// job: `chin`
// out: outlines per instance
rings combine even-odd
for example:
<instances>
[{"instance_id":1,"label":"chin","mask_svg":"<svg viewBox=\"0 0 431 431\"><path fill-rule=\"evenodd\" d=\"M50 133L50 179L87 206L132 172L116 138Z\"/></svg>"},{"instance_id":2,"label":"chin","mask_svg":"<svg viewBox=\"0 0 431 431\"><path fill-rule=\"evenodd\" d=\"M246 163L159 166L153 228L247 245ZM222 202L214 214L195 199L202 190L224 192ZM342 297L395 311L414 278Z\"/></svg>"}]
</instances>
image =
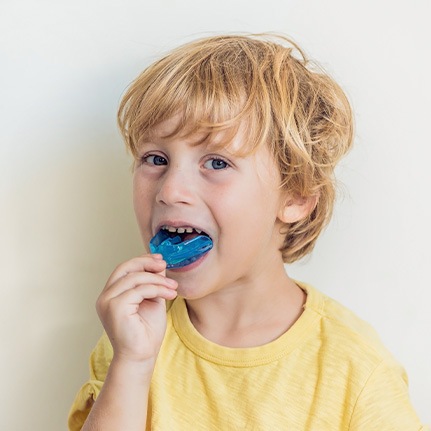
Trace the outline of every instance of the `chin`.
<instances>
[{"instance_id":1,"label":"chin","mask_svg":"<svg viewBox=\"0 0 431 431\"><path fill-rule=\"evenodd\" d=\"M210 294L208 293L210 292L205 292L201 290L201 285L197 286L188 285L184 283L179 282L179 287L178 285L177 292L178 296L186 300L196 300L201 299Z\"/></svg>"},{"instance_id":2,"label":"chin","mask_svg":"<svg viewBox=\"0 0 431 431\"><path fill-rule=\"evenodd\" d=\"M179 286L177 290L177 292L178 296L186 300L194 300L201 299L201 298L206 295L202 295L202 293L197 292L192 289L183 289Z\"/></svg>"}]
</instances>

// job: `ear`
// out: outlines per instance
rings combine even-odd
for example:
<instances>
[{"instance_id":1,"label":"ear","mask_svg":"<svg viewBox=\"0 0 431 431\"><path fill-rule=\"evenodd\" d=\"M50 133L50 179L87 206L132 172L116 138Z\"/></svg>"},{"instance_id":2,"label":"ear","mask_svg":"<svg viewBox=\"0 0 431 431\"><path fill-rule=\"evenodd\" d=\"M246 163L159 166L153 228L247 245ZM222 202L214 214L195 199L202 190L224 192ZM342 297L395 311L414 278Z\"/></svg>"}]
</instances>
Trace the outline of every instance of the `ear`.
<instances>
[{"instance_id":1,"label":"ear","mask_svg":"<svg viewBox=\"0 0 431 431\"><path fill-rule=\"evenodd\" d=\"M291 195L286 198L284 205L280 209L278 218L284 223L290 224L301 220L305 218L310 215L315 208L317 204L319 197L318 195L310 196L311 197L291 196Z\"/></svg>"}]
</instances>

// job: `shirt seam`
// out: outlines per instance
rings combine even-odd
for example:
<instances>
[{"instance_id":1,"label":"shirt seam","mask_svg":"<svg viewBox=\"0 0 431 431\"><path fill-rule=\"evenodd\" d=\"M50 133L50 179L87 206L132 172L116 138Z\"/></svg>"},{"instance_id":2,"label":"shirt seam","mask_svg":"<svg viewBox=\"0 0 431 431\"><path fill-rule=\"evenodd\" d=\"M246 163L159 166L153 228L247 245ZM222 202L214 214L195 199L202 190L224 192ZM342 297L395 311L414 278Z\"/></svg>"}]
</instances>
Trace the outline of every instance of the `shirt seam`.
<instances>
[{"instance_id":1,"label":"shirt seam","mask_svg":"<svg viewBox=\"0 0 431 431\"><path fill-rule=\"evenodd\" d=\"M383 358L371 371L364 383L356 398L355 403L352 409L352 411L349 422L348 428L350 431L354 413L355 415L355 410L359 401L360 398L364 391L367 386L368 383L371 378L384 362Z\"/></svg>"}]
</instances>

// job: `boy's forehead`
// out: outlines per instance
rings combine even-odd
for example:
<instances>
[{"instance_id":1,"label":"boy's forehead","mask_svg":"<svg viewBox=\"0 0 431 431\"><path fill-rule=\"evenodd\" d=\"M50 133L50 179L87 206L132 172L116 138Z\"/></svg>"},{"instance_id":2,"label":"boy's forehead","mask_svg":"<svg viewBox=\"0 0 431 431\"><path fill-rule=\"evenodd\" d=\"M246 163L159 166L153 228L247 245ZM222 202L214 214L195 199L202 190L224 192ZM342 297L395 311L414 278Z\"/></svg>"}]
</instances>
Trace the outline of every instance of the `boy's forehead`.
<instances>
[{"instance_id":1,"label":"boy's forehead","mask_svg":"<svg viewBox=\"0 0 431 431\"><path fill-rule=\"evenodd\" d=\"M178 114L159 123L152 127L147 133L150 137L162 139L170 136L174 135L177 130L181 128L181 116Z\"/></svg>"},{"instance_id":2,"label":"boy's forehead","mask_svg":"<svg viewBox=\"0 0 431 431\"><path fill-rule=\"evenodd\" d=\"M183 123L183 117L179 114L162 121L146 132L144 136L140 139L141 143L147 141L157 141L168 142L174 139L184 139L192 145L199 145L204 144L207 148L218 149L223 149L233 153L237 153L248 152L245 146L245 138L244 134L245 128L244 124L240 124L239 127L233 127L229 129L219 130L212 130L207 127L201 127L195 124Z\"/></svg>"}]
</instances>

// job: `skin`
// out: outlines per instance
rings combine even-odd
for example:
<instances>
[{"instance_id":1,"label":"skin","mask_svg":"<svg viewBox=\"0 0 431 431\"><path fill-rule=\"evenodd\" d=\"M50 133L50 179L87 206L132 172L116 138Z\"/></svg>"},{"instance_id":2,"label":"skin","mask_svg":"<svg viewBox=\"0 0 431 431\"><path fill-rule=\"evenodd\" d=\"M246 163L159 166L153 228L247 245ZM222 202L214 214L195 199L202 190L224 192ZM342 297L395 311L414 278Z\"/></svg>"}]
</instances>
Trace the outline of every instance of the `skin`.
<instances>
[{"instance_id":1,"label":"skin","mask_svg":"<svg viewBox=\"0 0 431 431\"><path fill-rule=\"evenodd\" d=\"M194 145L200 136L166 138L177 124L175 118L160 124L155 130L151 139L141 143L134 173L134 208L144 243L147 244L162 226L191 226L202 230L212 237L214 248L203 258L186 268L166 270L166 264L160 255L144 255L119 265L109 279L97 302L98 313L113 346L114 355L104 386L84 426L84 430L145 430L146 412L140 407L147 404L151 377L166 327L165 300L174 299L178 294L185 298L191 322L205 338L222 345L232 347L250 347L268 343L283 334L300 316L305 299L304 292L287 276L279 249L284 239L280 231L283 222L292 222L306 216L312 209L314 203L291 197L278 188L280 180L277 167L267 148L263 146L251 155L244 157L235 156L235 150L242 146L241 129L227 150L203 143Z\"/></svg>"}]
</instances>

